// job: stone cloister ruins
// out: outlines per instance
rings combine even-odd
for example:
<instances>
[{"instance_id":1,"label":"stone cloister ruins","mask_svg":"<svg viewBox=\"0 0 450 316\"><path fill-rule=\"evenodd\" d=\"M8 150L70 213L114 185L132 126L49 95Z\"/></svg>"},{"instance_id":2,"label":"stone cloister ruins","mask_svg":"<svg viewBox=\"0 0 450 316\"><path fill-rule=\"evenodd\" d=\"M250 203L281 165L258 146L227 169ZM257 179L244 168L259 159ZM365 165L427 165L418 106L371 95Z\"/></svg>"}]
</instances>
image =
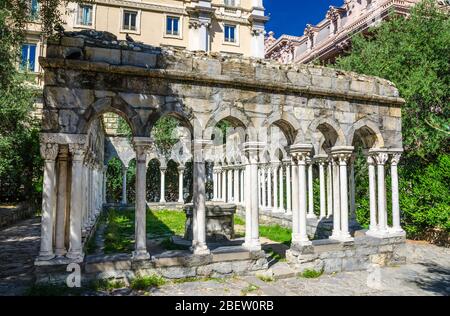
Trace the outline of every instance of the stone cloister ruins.
<instances>
[{"instance_id":1,"label":"stone cloister ruins","mask_svg":"<svg viewBox=\"0 0 450 316\"><path fill-rule=\"evenodd\" d=\"M159 269L181 266L195 269L194 274L207 274L214 270L224 252L216 253L207 246L207 205L218 207L234 204L245 217L245 241L228 252L246 254L235 258L229 265L242 261L246 264L234 270L241 273L266 268L259 238L259 221L262 213L289 217L292 224L292 244L287 258L292 267L318 266L328 271L358 268L371 261L400 260L396 252L404 241L404 233L400 225L397 166L402 152L401 113L400 108L404 102L393 85L386 80L320 67L297 65L282 65L272 61L237 58L197 52L175 51L102 38L88 38L72 33L49 42L47 56L39 61L45 69L44 114L41 138L41 150L45 163L41 247L36 266L44 269L60 264L86 261L84 250L88 234L93 228L106 200L106 163L113 155L108 152L101 120L103 114L110 112L118 114L129 123L133 135L126 159L123 153L117 154L126 166L131 159L136 159L135 250L127 259L134 270ZM193 228L192 253L167 258L150 254L147 249L146 214L146 172L149 161L156 157L151 132L158 120L166 115L176 118L185 131L177 154L171 158L178 163L180 174L180 192L183 192L183 168L187 161L193 161ZM367 158L370 193L370 229L365 233L355 233L355 187L353 158L359 149ZM224 120L234 127L224 145L217 125ZM330 225L330 234L317 241L309 228ZM314 178L319 178L320 204L316 205L313 192ZM205 183L209 176L213 181L213 188L208 201ZM164 164L161 159L161 190L164 191ZM337 259L332 255L340 251L344 254ZM181 193L178 202L185 203ZM165 202L161 191L161 203Z\"/></svg>"}]
</instances>

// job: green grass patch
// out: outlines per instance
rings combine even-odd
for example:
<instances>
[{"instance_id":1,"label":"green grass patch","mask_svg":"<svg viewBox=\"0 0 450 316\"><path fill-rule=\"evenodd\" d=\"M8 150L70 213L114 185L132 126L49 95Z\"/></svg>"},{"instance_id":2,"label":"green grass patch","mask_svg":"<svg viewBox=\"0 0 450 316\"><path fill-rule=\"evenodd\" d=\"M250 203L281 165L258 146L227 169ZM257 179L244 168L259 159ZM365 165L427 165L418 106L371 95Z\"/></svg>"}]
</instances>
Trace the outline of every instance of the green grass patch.
<instances>
[{"instance_id":1,"label":"green grass patch","mask_svg":"<svg viewBox=\"0 0 450 316\"><path fill-rule=\"evenodd\" d=\"M184 212L165 210L159 211L147 211L147 232L154 236L182 235L184 234L186 218Z\"/></svg>"},{"instance_id":2,"label":"green grass patch","mask_svg":"<svg viewBox=\"0 0 450 316\"><path fill-rule=\"evenodd\" d=\"M257 291L261 288L255 285L251 284L245 288L242 291L241 289L241 293L244 297L245 296L250 293Z\"/></svg>"},{"instance_id":3,"label":"green grass patch","mask_svg":"<svg viewBox=\"0 0 450 316\"><path fill-rule=\"evenodd\" d=\"M100 280L96 280L91 283L90 288L95 291L113 291L113 290L122 288L126 287L126 286L125 282L117 280L112 280L102 279Z\"/></svg>"},{"instance_id":4,"label":"green grass patch","mask_svg":"<svg viewBox=\"0 0 450 316\"><path fill-rule=\"evenodd\" d=\"M284 227L282 227L279 225L271 225L269 226L261 225L259 229L260 235L262 237L264 237L276 242L277 242L290 246L291 242L292 234L292 230Z\"/></svg>"},{"instance_id":5,"label":"green grass patch","mask_svg":"<svg viewBox=\"0 0 450 316\"><path fill-rule=\"evenodd\" d=\"M158 287L163 285L167 283L165 279L158 275L151 275L149 276L139 276L135 278L132 280L130 285L131 289L136 290L144 290L148 289L152 287Z\"/></svg>"},{"instance_id":6,"label":"green grass patch","mask_svg":"<svg viewBox=\"0 0 450 316\"><path fill-rule=\"evenodd\" d=\"M273 277L269 276L261 275L256 276L262 281L268 283L273 282L276 280Z\"/></svg>"},{"instance_id":7,"label":"green grass patch","mask_svg":"<svg viewBox=\"0 0 450 316\"><path fill-rule=\"evenodd\" d=\"M275 252L272 248L268 248L266 252L269 256L270 261L282 262L286 262L286 258L278 253Z\"/></svg>"},{"instance_id":8,"label":"green grass patch","mask_svg":"<svg viewBox=\"0 0 450 316\"><path fill-rule=\"evenodd\" d=\"M235 215L234 219L234 223L237 225L239 225L244 226L245 224L245 220L240 217L236 215Z\"/></svg>"},{"instance_id":9,"label":"green grass patch","mask_svg":"<svg viewBox=\"0 0 450 316\"><path fill-rule=\"evenodd\" d=\"M300 277L312 279L314 278L318 278L323 275L323 270L317 271L318 270L306 269L300 274L299 275Z\"/></svg>"}]
</instances>

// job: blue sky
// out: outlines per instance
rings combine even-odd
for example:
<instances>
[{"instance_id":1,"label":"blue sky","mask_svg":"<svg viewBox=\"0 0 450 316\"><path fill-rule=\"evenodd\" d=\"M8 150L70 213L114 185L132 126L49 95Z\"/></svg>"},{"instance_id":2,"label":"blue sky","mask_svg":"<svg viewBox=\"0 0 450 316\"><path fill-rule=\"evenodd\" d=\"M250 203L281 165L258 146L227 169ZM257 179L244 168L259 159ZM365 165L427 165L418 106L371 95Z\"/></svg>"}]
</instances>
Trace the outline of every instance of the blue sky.
<instances>
[{"instance_id":1,"label":"blue sky","mask_svg":"<svg viewBox=\"0 0 450 316\"><path fill-rule=\"evenodd\" d=\"M266 9L266 15L271 14L271 19L266 26L267 32L271 31L275 31L275 37L279 37L283 34L296 35L302 35L305 27L307 23L316 24L325 18L326 13L330 5L339 6L343 5L344 0L262 0Z\"/></svg>"}]
</instances>

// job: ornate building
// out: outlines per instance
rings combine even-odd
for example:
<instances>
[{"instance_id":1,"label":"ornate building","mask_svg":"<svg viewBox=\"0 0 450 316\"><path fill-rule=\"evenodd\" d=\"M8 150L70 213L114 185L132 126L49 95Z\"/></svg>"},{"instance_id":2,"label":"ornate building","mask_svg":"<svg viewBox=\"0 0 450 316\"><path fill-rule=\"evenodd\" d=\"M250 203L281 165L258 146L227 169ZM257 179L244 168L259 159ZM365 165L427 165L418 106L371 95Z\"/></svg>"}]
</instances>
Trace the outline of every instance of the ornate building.
<instances>
[{"instance_id":1,"label":"ornate building","mask_svg":"<svg viewBox=\"0 0 450 316\"><path fill-rule=\"evenodd\" d=\"M308 24L305 28L302 36L296 36L282 35L279 39L274 38L274 34L272 31L266 39L266 58L276 60L283 63L288 63L292 62L301 63L307 63L316 60L326 63L332 62L348 48L351 37L357 33L364 33L371 27L375 26L387 18L390 12L406 16L412 7L421 0L344 0L344 4L340 7L335 7L331 6L326 14L325 19L315 25ZM442 0L437 2L442 5L448 5L448 1Z\"/></svg>"}]
</instances>

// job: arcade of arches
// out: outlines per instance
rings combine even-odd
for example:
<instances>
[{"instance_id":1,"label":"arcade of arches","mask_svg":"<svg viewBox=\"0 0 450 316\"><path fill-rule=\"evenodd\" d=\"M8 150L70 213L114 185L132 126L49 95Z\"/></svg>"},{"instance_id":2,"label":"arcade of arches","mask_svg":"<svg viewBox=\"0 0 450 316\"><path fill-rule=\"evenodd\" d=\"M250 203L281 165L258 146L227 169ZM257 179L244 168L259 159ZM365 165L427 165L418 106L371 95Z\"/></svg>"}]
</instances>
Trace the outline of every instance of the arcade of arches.
<instances>
[{"instance_id":1,"label":"arcade of arches","mask_svg":"<svg viewBox=\"0 0 450 316\"><path fill-rule=\"evenodd\" d=\"M205 216L207 203L229 203L239 205L245 211L245 248L251 251L261 250L258 230L261 210L292 215L292 247L311 245L307 231L307 219L330 220L333 228L330 238L339 242L352 241L349 224L354 218L355 199L354 158L358 149L367 159L370 194L370 228L367 234L379 238L403 235L400 220L397 167L402 151L401 119L400 108L404 102L398 95L397 89L388 81L319 67L284 65L268 61L165 50L143 45L134 50L72 36L49 42L47 57L39 60L45 69L45 102L41 141L41 150L45 163L41 249L38 261L50 261L59 256L75 261L83 261L83 236L92 228L106 198L106 165L112 158L118 158L126 168L133 159L136 165L135 194L135 243L134 260L150 259L146 246L147 168L149 163L156 160L160 168L160 185L159 202L165 203L165 171L169 161L176 163L179 174L179 195L175 202L185 203L184 171L186 164L192 162L192 199L194 206L194 236L191 249L195 254L208 254L209 250L206 241ZM162 155L154 145L151 130L163 116L171 116L180 121L179 140L168 155ZM107 112L117 113L127 121L132 131L132 140L106 137L102 117ZM319 204L315 203L313 185L316 177L319 183ZM224 138L218 125L225 120L231 127ZM210 180L213 185L208 193L205 183ZM387 202L388 190L392 191L391 200Z\"/></svg>"}]
</instances>

